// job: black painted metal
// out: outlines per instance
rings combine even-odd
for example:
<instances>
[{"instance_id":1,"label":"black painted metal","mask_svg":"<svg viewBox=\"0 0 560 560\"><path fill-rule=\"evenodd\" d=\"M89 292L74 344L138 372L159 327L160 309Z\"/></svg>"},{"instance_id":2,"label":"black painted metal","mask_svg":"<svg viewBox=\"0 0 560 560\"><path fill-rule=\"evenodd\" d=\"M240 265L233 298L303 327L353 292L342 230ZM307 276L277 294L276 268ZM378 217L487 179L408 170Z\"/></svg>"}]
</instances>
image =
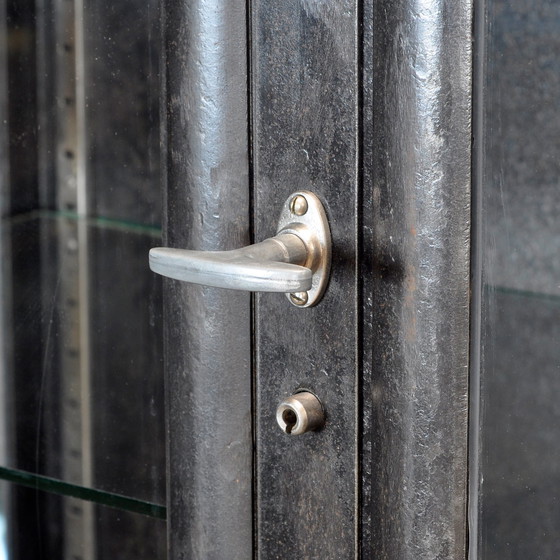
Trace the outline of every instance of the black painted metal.
<instances>
[{"instance_id":1,"label":"black painted metal","mask_svg":"<svg viewBox=\"0 0 560 560\"><path fill-rule=\"evenodd\" d=\"M275 3L260 0L253 2L253 64L255 216L255 235L258 240L274 233L274 217L291 191L302 189L313 191L325 203L333 240L332 276L323 300L314 308L296 309L281 295L262 294L256 297L257 445L257 532L259 558L353 558L357 555L358 504L357 389L359 361L357 347L358 315L357 271L358 129L358 20L357 3L351 0L326 3L293 0ZM313 391L324 404L328 418L322 431L290 438L275 423L275 410L280 401L302 386Z\"/></svg>"},{"instance_id":2,"label":"black painted metal","mask_svg":"<svg viewBox=\"0 0 560 560\"><path fill-rule=\"evenodd\" d=\"M366 307L366 363L371 359L372 373L364 378L363 458L362 551L363 558L390 559L464 559L466 539L467 427L469 320L469 281L471 142L472 2L386 0L366 3L365 21L374 20L365 30L364 58L367 75L364 93L365 196L364 232L366 243L364 250L365 274L373 274L364 296Z\"/></svg>"},{"instance_id":3,"label":"black painted metal","mask_svg":"<svg viewBox=\"0 0 560 560\"><path fill-rule=\"evenodd\" d=\"M333 236L333 274L323 301L312 309L296 309L280 294L255 295L255 455L256 558L461 559L466 548L467 414L468 387L471 88L471 4L401 0L320 2L293 0L277 3L255 0L251 4L251 88L255 242L274 234L279 211L289 193L301 189L314 191L325 204ZM251 558L249 333L248 296L166 281L166 296L170 456L169 531L172 558ZM220 250L246 245L248 200L245 77L245 13L222 2L166 0L168 174L166 226L169 246ZM324 403L328 420L321 431L291 438L280 431L274 420L277 403L300 387L313 391ZM231 458L225 451L233 440L239 442Z\"/></svg>"},{"instance_id":4,"label":"black painted metal","mask_svg":"<svg viewBox=\"0 0 560 560\"><path fill-rule=\"evenodd\" d=\"M252 557L252 452L250 294L183 284L177 281L166 281L164 298L169 447L168 527L170 559L246 560ZM249 244L248 104L247 98L246 11L244 3L215 0L167 0L163 3L166 59L166 79L167 179L165 213L166 244L173 247L207 250L226 250Z\"/></svg>"}]
</instances>

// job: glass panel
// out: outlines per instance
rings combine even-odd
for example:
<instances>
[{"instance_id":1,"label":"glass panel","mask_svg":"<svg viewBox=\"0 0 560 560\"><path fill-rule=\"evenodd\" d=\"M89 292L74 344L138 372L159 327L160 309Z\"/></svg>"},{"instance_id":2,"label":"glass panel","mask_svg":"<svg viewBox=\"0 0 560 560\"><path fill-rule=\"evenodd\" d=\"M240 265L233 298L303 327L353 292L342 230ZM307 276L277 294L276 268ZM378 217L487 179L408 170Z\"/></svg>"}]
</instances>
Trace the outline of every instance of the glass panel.
<instances>
[{"instance_id":1,"label":"glass panel","mask_svg":"<svg viewBox=\"0 0 560 560\"><path fill-rule=\"evenodd\" d=\"M100 216L159 226L161 221L159 106L160 101L159 56L160 45L159 26L159 0L73 0L76 5L82 3L83 20L82 33L84 44L83 72L86 81L84 118L87 124L86 131L87 182L95 187L88 190L88 203L91 213Z\"/></svg>"},{"instance_id":2,"label":"glass panel","mask_svg":"<svg viewBox=\"0 0 560 560\"><path fill-rule=\"evenodd\" d=\"M0 458L0 465L159 504L165 503L165 476L161 309L161 280L148 270L146 256L150 247L159 243L159 232L153 229L100 220L89 220L43 212L3 220L1 232L2 265L0 282L3 292L1 421L6 440Z\"/></svg>"},{"instance_id":3,"label":"glass panel","mask_svg":"<svg viewBox=\"0 0 560 560\"><path fill-rule=\"evenodd\" d=\"M480 194L482 206L482 302L480 395L481 399L478 495L478 558L489 559L560 558L560 409L557 396L560 390L560 162L560 4L551 1L487 0L488 17L483 112L484 151Z\"/></svg>"},{"instance_id":4,"label":"glass panel","mask_svg":"<svg viewBox=\"0 0 560 560\"><path fill-rule=\"evenodd\" d=\"M159 64L160 42L159 4L158 0L0 0L0 83L0 233L0 477L14 481L32 480L38 487L55 493L78 496L134 511L163 516L165 499L165 453L160 280L148 270L147 253L150 247L161 244L159 229L161 218L159 111ZM133 543L124 551L87 545L91 535L77 532L83 539L83 557L129 557L135 557ZM22 516L34 504L25 498L30 491L15 492L12 511ZM50 525L59 541L66 528L44 516L46 543ZM40 557L74 558L74 554L57 552ZM21 558L37 558L35 553L21 554Z\"/></svg>"},{"instance_id":5,"label":"glass panel","mask_svg":"<svg viewBox=\"0 0 560 560\"><path fill-rule=\"evenodd\" d=\"M64 497L1 481L0 486L0 560L56 559L73 560L103 560L113 558L121 560L162 560L166 558L166 521L142 515L102 506L74 498Z\"/></svg>"}]
</instances>

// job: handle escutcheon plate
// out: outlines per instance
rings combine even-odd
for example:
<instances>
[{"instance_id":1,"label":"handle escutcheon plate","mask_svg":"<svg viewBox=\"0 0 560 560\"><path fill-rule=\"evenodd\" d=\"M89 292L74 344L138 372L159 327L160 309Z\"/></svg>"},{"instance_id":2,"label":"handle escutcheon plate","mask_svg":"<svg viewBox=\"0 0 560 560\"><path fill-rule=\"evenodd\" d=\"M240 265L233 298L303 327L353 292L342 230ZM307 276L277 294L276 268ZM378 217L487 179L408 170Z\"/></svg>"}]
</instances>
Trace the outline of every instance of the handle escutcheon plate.
<instances>
[{"instance_id":1,"label":"handle escutcheon plate","mask_svg":"<svg viewBox=\"0 0 560 560\"><path fill-rule=\"evenodd\" d=\"M298 307L312 307L320 301L327 287L330 273L331 261L331 235L327 217L323 205L317 196L309 191L298 191L291 194L284 204L280 216L277 230L278 234L285 233L292 233L299 236L303 241L307 250L307 259L303 266L310 269L312 273L311 286L308 290L294 291L287 295L289 302Z\"/></svg>"}]
</instances>

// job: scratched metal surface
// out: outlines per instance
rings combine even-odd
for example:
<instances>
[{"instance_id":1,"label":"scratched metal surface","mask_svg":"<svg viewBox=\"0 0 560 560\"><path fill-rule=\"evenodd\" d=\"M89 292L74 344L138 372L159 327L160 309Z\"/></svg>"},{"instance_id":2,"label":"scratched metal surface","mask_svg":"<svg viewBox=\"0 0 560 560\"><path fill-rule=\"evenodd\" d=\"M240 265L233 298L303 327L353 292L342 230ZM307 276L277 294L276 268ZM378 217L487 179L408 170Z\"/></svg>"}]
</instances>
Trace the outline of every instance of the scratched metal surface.
<instances>
[{"instance_id":1,"label":"scratched metal surface","mask_svg":"<svg viewBox=\"0 0 560 560\"><path fill-rule=\"evenodd\" d=\"M164 291L168 426L168 530L170 559L246 560L252 557L252 462L250 294L191 285L168 280ZM173 247L206 250L226 250L249 244L249 204L246 15L244 3L212 0L167 0L163 3L166 61L166 79L167 181L165 208L166 244Z\"/></svg>"},{"instance_id":2,"label":"scratched metal surface","mask_svg":"<svg viewBox=\"0 0 560 560\"><path fill-rule=\"evenodd\" d=\"M469 271L471 115L471 50L472 2L385 0L365 3L365 18L373 17L373 25L365 26L364 61L373 78L364 80L364 182L366 206L364 217L364 241L373 245L364 247L364 262L373 278L365 280L365 363L372 362L371 378L364 376L363 458L362 557L380 559L464 559L466 544L467 421L469 322Z\"/></svg>"},{"instance_id":3,"label":"scratched metal surface","mask_svg":"<svg viewBox=\"0 0 560 560\"><path fill-rule=\"evenodd\" d=\"M327 3L314 0L290 0L279 3L258 0L253 3L252 23L253 43L252 78L255 200L255 236L258 241L273 234L281 207L290 193L303 188L316 193L325 204L333 239L332 276L323 300L315 308L296 309L281 294L261 294L256 297L256 406L258 558L300 558L349 559L357 556L357 434L357 373L359 365L356 342L358 323L356 275L357 259L357 215L358 181L357 177L358 91L358 3L348 0ZM277 427L274 413L280 401L302 386L311 390L323 401L328 417L323 431L290 438Z\"/></svg>"}]
</instances>

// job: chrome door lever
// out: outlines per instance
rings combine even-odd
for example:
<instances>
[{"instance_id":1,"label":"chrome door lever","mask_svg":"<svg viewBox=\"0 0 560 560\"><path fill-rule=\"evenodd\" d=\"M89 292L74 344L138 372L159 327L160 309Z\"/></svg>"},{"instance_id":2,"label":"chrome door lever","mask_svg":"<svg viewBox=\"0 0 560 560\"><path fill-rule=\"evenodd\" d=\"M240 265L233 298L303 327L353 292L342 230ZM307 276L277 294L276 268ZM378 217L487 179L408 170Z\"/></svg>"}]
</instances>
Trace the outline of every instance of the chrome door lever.
<instances>
[{"instance_id":1,"label":"chrome door lever","mask_svg":"<svg viewBox=\"0 0 560 560\"><path fill-rule=\"evenodd\" d=\"M280 292L287 293L290 301L298 307L309 307L318 303L326 288L330 271L331 245L330 232L325 212L319 199L312 192L300 191L290 195L281 212L276 235L262 242L239 249L227 251L197 251L169 248L154 248L150 250L149 261L151 270L161 275L180 280L209 286L248 291Z\"/></svg>"}]
</instances>

